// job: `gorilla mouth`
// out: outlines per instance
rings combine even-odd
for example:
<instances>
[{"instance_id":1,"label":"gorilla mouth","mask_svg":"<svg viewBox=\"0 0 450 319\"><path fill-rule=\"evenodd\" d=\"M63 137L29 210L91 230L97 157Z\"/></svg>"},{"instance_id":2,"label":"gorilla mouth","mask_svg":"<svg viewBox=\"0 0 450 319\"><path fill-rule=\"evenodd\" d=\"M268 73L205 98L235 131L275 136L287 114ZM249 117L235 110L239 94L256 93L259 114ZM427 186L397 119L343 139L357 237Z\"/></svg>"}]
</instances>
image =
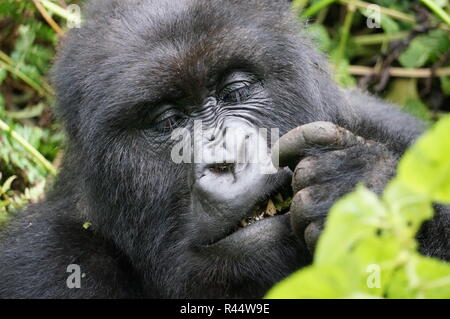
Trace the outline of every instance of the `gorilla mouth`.
<instances>
[{"instance_id":1,"label":"gorilla mouth","mask_svg":"<svg viewBox=\"0 0 450 319\"><path fill-rule=\"evenodd\" d=\"M239 223L238 230L242 228L248 227L253 224L264 219L276 216L284 215L289 213L289 210L292 199L292 191L290 186L283 186L281 189L273 193L266 199L260 202L253 207L250 211L249 216L242 219Z\"/></svg>"},{"instance_id":2,"label":"gorilla mouth","mask_svg":"<svg viewBox=\"0 0 450 319\"><path fill-rule=\"evenodd\" d=\"M277 227L276 224L289 222L288 216L293 194L291 183L290 175L285 175L286 179L282 179L277 183L271 187L265 196L258 200L254 206L245 213L245 217L240 220L233 226L231 226L229 231L219 238L210 243L208 246L212 246L228 239L234 240L243 237L254 236L255 232L259 232L258 228L265 229L268 227Z\"/></svg>"}]
</instances>

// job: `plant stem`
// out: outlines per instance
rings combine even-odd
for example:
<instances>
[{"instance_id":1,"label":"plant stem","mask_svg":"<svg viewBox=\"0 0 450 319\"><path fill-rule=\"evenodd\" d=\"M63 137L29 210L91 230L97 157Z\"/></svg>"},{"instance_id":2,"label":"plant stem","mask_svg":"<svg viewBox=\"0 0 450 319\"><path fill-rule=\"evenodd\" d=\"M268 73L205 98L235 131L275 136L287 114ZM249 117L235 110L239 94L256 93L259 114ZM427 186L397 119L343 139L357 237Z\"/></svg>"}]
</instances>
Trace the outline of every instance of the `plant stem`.
<instances>
[{"instance_id":1,"label":"plant stem","mask_svg":"<svg viewBox=\"0 0 450 319\"><path fill-rule=\"evenodd\" d=\"M314 15L318 12L324 8L337 1L338 0L322 0L314 4L304 11L301 15L302 18L310 17Z\"/></svg>"},{"instance_id":2,"label":"plant stem","mask_svg":"<svg viewBox=\"0 0 450 319\"><path fill-rule=\"evenodd\" d=\"M55 21L47 12L39 0L32 0L34 4L42 16L54 31L60 36L64 35L64 33L63 31Z\"/></svg>"},{"instance_id":3,"label":"plant stem","mask_svg":"<svg viewBox=\"0 0 450 319\"><path fill-rule=\"evenodd\" d=\"M433 0L421 0L422 4L423 3L440 18L449 26L450 26L450 16L440 7L436 5Z\"/></svg>"},{"instance_id":4,"label":"plant stem","mask_svg":"<svg viewBox=\"0 0 450 319\"><path fill-rule=\"evenodd\" d=\"M9 125L0 119L0 129L10 135L18 144L22 146L27 153L32 157L35 162L41 165L47 169L47 171L53 175L56 175L57 171L53 165L37 150L29 143L9 126Z\"/></svg>"},{"instance_id":5,"label":"plant stem","mask_svg":"<svg viewBox=\"0 0 450 319\"><path fill-rule=\"evenodd\" d=\"M68 10L61 7L48 0L40 0L40 1L45 8L58 16L63 18L68 21L72 21L78 23L80 22L80 17L76 15L69 12Z\"/></svg>"},{"instance_id":6,"label":"plant stem","mask_svg":"<svg viewBox=\"0 0 450 319\"><path fill-rule=\"evenodd\" d=\"M347 11L341 33L341 37L339 43L337 54L335 62L338 65L345 55L345 51L350 34L350 30L352 23L354 15L355 9L351 4L347 6Z\"/></svg>"},{"instance_id":7,"label":"plant stem","mask_svg":"<svg viewBox=\"0 0 450 319\"><path fill-rule=\"evenodd\" d=\"M363 35L355 36L353 37L353 41L355 44L364 45L372 45L393 41L403 39L410 33L408 32L397 32L399 33L391 34L382 33L376 34Z\"/></svg>"},{"instance_id":8,"label":"plant stem","mask_svg":"<svg viewBox=\"0 0 450 319\"><path fill-rule=\"evenodd\" d=\"M15 75L35 90L42 96L49 97L53 95L53 91L49 85L43 80L41 85L32 79L24 73L18 69L15 65L15 61L13 60L7 55L4 52L0 51L0 67L6 70Z\"/></svg>"},{"instance_id":9,"label":"plant stem","mask_svg":"<svg viewBox=\"0 0 450 319\"><path fill-rule=\"evenodd\" d=\"M14 74L38 92L41 96L45 96L47 94L46 93L42 87L37 83L19 70L10 66L2 61L0 61L0 67L8 71L13 74Z\"/></svg>"},{"instance_id":10,"label":"plant stem","mask_svg":"<svg viewBox=\"0 0 450 319\"><path fill-rule=\"evenodd\" d=\"M386 71L389 72L390 76L396 77L415 78L428 78L434 75L437 77L446 76L450 76L450 67L441 68L437 69L433 72L430 68L419 68L415 69L409 68L389 67ZM360 76L378 74L375 68L353 65L348 67L350 74Z\"/></svg>"},{"instance_id":11,"label":"plant stem","mask_svg":"<svg viewBox=\"0 0 450 319\"><path fill-rule=\"evenodd\" d=\"M396 10L391 9L379 6L377 6L379 9L381 14L382 14L407 22L415 23L416 21L414 17ZM370 6L375 4L357 0L338 0L340 3L348 5L353 5L358 8L361 9L366 9Z\"/></svg>"}]
</instances>

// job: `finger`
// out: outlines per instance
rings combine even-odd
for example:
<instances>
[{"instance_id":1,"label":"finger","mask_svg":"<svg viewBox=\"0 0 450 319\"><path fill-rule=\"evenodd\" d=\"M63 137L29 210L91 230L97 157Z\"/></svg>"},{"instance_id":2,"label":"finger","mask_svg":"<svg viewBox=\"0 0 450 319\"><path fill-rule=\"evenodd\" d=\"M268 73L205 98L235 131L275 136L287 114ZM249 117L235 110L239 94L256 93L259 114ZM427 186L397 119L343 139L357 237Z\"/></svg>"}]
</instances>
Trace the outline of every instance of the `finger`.
<instances>
[{"instance_id":1,"label":"finger","mask_svg":"<svg viewBox=\"0 0 450 319\"><path fill-rule=\"evenodd\" d=\"M363 140L362 138L354 135L353 133L330 122L312 122L293 129L279 139L272 149L272 160L275 165L279 164L280 167L289 166L292 170L298 159L305 155L305 151L309 149L327 146L332 146L336 148L343 148L351 146Z\"/></svg>"},{"instance_id":2,"label":"finger","mask_svg":"<svg viewBox=\"0 0 450 319\"><path fill-rule=\"evenodd\" d=\"M316 221L309 224L306 228L304 233L304 237L306 245L311 254L313 254L317 245L318 240L324 228L324 220L319 220L321 221Z\"/></svg>"},{"instance_id":3,"label":"finger","mask_svg":"<svg viewBox=\"0 0 450 319\"><path fill-rule=\"evenodd\" d=\"M331 176L336 177L342 169L342 165L346 162L347 152L342 150L337 150L326 153L319 156L309 156L301 160L294 169L294 173L292 181L292 186L294 193L295 193L309 186L317 184L324 184L330 180Z\"/></svg>"},{"instance_id":4,"label":"finger","mask_svg":"<svg viewBox=\"0 0 450 319\"><path fill-rule=\"evenodd\" d=\"M332 204L329 190L330 186L326 185L316 185L304 189L296 193L294 197L290 208L291 224L293 230L295 234L303 239L305 230L310 223L319 221L325 218L328 211Z\"/></svg>"}]
</instances>

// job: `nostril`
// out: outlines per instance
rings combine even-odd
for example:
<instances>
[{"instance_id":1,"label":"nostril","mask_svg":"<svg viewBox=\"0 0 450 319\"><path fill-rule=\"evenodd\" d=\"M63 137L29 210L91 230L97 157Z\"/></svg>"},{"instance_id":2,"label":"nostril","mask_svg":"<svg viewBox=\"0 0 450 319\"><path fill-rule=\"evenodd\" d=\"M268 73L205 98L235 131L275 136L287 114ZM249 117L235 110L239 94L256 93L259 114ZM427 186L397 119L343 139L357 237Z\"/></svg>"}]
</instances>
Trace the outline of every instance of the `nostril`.
<instances>
[{"instance_id":1,"label":"nostril","mask_svg":"<svg viewBox=\"0 0 450 319\"><path fill-rule=\"evenodd\" d=\"M234 163L214 163L216 164L211 164L207 166L207 170L208 168L210 171L215 173L218 174L230 173L234 171L235 165Z\"/></svg>"}]
</instances>

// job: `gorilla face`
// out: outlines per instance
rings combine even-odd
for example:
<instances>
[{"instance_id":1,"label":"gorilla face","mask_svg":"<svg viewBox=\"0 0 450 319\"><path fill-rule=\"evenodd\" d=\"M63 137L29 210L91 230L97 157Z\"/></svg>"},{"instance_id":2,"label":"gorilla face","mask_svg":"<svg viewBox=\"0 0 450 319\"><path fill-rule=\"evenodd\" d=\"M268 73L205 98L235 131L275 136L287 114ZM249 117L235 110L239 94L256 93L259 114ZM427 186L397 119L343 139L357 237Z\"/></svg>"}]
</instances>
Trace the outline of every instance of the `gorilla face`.
<instances>
[{"instance_id":1,"label":"gorilla face","mask_svg":"<svg viewBox=\"0 0 450 319\"><path fill-rule=\"evenodd\" d=\"M336 116L333 112L342 100L338 90L321 67L324 63L305 37L301 35L284 1L252 1L135 0L131 1L95 1L90 5L85 25L71 32L57 62L54 80L58 94L58 111L68 133L69 145L63 170L70 177L77 192L77 205L94 230L113 243L130 262L143 282L145 294L156 297L260 297L277 281L310 261L310 253L292 232L288 213L264 213L269 198L290 196L291 172L285 168L270 174L262 174L256 164L238 162L234 155L225 162L212 158L208 161L176 164L171 156L177 140L170 137L180 127L193 134L196 121L200 121L206 133L199 139L205 153L213 145L226 148L223 141L240 129L244 129L236 143L245 147L245 154L256 154L255 130L278 128L280 135L302 124L317 120L330 121Z\"/></svg>"}]
</instances>

